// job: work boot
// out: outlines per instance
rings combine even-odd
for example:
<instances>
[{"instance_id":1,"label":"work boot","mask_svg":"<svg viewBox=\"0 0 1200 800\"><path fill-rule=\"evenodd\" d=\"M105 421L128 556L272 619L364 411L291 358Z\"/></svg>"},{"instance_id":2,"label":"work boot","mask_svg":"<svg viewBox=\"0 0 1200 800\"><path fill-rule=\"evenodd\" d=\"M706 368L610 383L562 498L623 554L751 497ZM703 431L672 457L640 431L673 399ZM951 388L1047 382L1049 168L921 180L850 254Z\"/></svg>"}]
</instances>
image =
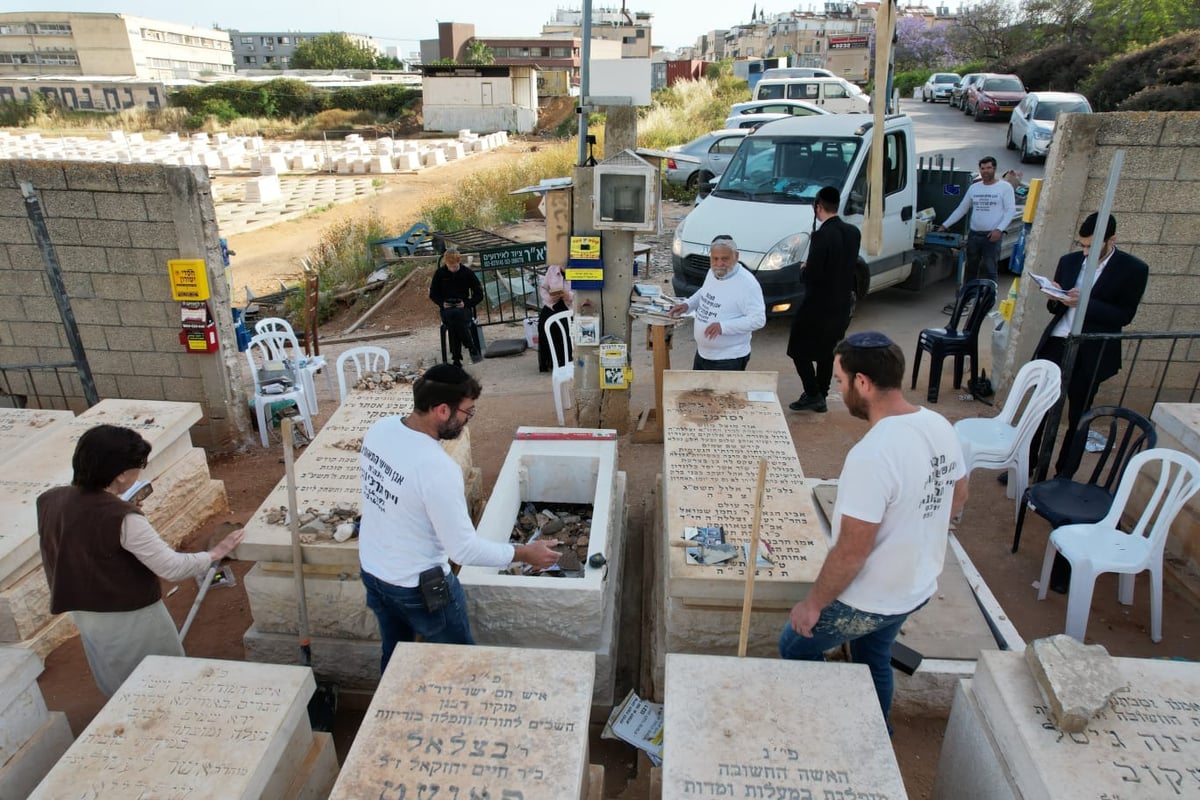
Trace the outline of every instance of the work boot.
<instances>
[{"instance_id":1,"label":"work boot","mask_svg":"<svg viewBox=\"0 0 1200 800\"><path fill-rule=\"evenodd\" d=\"M819 413L824 413L828 410L825 397L821 395L810 395L803 392L799 399L789 404L788 409L795 411L813 411Z\"/></svg>"}]
</instances>

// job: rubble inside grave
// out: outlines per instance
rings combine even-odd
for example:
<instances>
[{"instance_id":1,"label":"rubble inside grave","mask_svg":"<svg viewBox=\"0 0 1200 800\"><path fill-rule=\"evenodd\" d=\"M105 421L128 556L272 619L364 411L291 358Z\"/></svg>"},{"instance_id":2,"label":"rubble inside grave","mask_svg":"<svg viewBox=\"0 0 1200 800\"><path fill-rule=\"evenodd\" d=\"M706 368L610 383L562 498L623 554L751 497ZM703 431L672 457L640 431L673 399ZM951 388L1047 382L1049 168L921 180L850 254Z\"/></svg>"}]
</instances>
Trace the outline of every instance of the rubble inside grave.
<instances>
[{"instance_id":1,"label":"rubble inside grave","mask_svg":"<svg viewBox=\"0 0 1200 800\"><path fill-rule=\"evenodd\" d=\"M593 512L593 504L581 503L563 503L530 501L523 504L517 516L509 542L515 545L526 544L539 539L555 543L555 550L561 554L558 563L552 568L539 571L526 564L512 564L501 574L538 576L560 578L582 578L585 573Z\"/></svg>"},{"instance_id":2,"label":"rubble inside grave","mask_svg":"<svg viewBox=\"0 0 1200 800\"><path fill-rule=\"evenodd\" d=\"M354 383L353 389L360 391L388 391L399 385L407 385L415 381L422 371L407 364L402 364L395 368L374 372L366 373Z\"/></svg>"},{"instance_id":3,"label":"rubble inside grave","mask_svg":"<svg viewBox=\"0 0 1200 800\"><path fill-rule=\"evenodd\" d=\"M298 520L301 544L311 544L323 540L332 540L338 542L344 542L358 535L359 509L352 505L342 504L326 509L311 507L299 512ZM289 524L287 507L281 506L266 512L265 521L270 524L287 526Z\"/></svg>"}]
</instances>

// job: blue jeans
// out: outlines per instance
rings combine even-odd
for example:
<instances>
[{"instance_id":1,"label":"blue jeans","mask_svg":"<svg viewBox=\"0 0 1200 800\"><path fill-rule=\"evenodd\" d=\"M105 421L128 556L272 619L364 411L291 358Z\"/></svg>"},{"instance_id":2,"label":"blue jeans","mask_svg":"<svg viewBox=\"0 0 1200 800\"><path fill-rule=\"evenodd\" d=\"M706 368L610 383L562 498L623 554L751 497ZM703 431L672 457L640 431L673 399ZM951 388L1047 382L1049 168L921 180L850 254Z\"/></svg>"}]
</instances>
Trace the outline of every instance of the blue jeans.
<instances>
[{"instance_id":1,"label":"blue jeans","mask_svg":"<svg viewBox=\"0 0 1200 800\"><path fill-rule=\"evenodd\" d=\"M717 371L745 371L750 359L750 355L730 359L712 360L701 357L698 353L694 356L693 366L692 369L698 371L702 370Z\"/></svg>"},{"instance_id":2,"label":"blue jeans","mask_svg":"<svg viewBox=\"0 0 1200 800\"><path fill-rule=\"evenodd\" d=\"M365 587L367 605L374 613L378 621L382 642L381 675L384 674L397 642L415 642L415 635L420 635L423 642L449 644L474 644L467 615L465 594L456 576L452 572L446 576L451 601L445 608L431 613L426 608L420 589L395 586L379 579L365 571L361 571L361 578Z\"/></svg>"},{"instance_id":3,"label":"blue jeans","mask_svg":"<svg viewBox=\"0 0 1200 800\"><path fill-rule=\"evenodd\" d=\"M882 615L861 611L836 600L822 611L811 637L803 637L792 628L790 621L783 629L779 642L780 656L787 660L824 661L824 652L850 641L852 662L867 665L870 671L885 722L889 716L894 684L891 662L891 648L903 623L917 609L897 615Z\"/></svg>"}]
</instances>

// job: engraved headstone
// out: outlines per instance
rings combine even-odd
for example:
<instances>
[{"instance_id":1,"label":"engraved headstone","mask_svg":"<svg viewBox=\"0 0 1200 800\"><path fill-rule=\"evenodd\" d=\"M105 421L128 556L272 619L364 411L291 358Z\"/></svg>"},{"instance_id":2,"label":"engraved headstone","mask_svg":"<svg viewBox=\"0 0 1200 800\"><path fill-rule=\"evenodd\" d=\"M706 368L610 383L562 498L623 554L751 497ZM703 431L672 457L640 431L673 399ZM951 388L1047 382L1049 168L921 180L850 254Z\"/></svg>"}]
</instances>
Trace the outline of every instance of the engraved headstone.
<instances>
[{"instance_id":1,"label":"engraved headstone","mask_svg":"<svg viewBox=\"0 0 1200 800\"><path fill-rule=\"evenodd\" d=\"M593 655L579 652L405 643L398 645L348 754L330 799L448 797L500 800L567 800L586 796L588 722L592 696Z\"/></svg>"},{"instance_id":2,"label":"engraved headstone","mask_svg":"<svg viewBox=\"0 0 1200 800\"><path fill-rule=\"evenodd\" d=\"M1085 730L1070 734L1056 729L1022 653L985 651L979 660L973 681L963 681L965 691L956 696L950 724L960 732L945 738L933 797L957 798L977 773L1002 774L1006 778L994 788L981 788L971 797L1070 800L1109 798L1175 798L1200 794L1199 743L1193 733L1200 725L1200 665L1193 663L1115 657L1112 661L1121 680L1130 684L1130 691L1113 695L1107 709L1092 716Z\"/></svg>"},{"instance_id":3,"label":"engraved headstone","mask_svg":"<svg viewBox=\"0 0 1200 800\"><path fill-rule=\"evenodd\" d=\"M307 716L307 703L315 687L311 670L301 667L188 658L148 656L96 716L33 793L32 798L93 797L282 798L307 757L316 747Z\"/></svg>"},{"instance_id":4,"label":"engraved headstone","mask_svg":"<svg viewBox=\"0 0 1200 800\"><path fill-rule=\"evenodd\" d=\"M19 409L0 408L0 463L15 464L17 470L21 470L21 463L17 456L25 449L39 445L46 434L61 424L72 419L74 415L71 411L59 410Z\"/></svg>"},{"instance_id":5,"label":"engraved headstone","mask_svg":"<svg viewBox=\"0 0 1200 800\"><path fill-rule=\"evenodd\" d=\"M865 797L901 800L907 796L867 667L861 665L667 654L662 798L800 798Z\"/></svg>"}]
</instances>

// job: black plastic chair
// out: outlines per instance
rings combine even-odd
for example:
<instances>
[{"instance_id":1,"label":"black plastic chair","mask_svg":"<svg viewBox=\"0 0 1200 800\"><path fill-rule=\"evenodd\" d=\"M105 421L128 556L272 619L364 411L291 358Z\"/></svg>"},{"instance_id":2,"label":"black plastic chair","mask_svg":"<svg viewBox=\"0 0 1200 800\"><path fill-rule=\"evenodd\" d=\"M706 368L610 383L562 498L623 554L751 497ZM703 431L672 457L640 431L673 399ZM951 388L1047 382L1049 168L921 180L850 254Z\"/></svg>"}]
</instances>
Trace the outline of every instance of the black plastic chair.
<instances>
[{"instance_id":1,"label":"black plastic chair","mask_svg":"<svg viewBox=\"0 0 1200 800\"><path fill-rule=\"evenodd\" d=\"M1152 423L1142 415L1123 407L1102 406L1091 409L1083 416L1070 442L1062 471L1052 479L1033 484L1025 491L1017 518L1012 547L1013 554L1018 551L1026 509L1031 509L1044 518L1056 529L1064 525L1096 523L1105 517L1129 460L1138 452L1156 447L1157 436ZM1071 479L1081 464L1089 434L1093 429L1107 438L1086 483Z\"/></svg>"},{"instance_id":2,"label":"black plastic chair","mask_svg":"<svg viewBox=\"0 0 1200 800\"><path fill-rule=\"evenodd\" d=\"M954 356L954 388L959 389L962 385L964 358L970 357L972 383L978 378L978 343L979 333L984 320L995 304L997 293L997 283L988 279L978 279L967 282L959 292L946 327L923 329L919 335L914 362L910 389L915 389L923 352L930 352L930 370L927 400L931 403L938 402L943 362L946 357Z\"/></svg>"}]
</instances>

